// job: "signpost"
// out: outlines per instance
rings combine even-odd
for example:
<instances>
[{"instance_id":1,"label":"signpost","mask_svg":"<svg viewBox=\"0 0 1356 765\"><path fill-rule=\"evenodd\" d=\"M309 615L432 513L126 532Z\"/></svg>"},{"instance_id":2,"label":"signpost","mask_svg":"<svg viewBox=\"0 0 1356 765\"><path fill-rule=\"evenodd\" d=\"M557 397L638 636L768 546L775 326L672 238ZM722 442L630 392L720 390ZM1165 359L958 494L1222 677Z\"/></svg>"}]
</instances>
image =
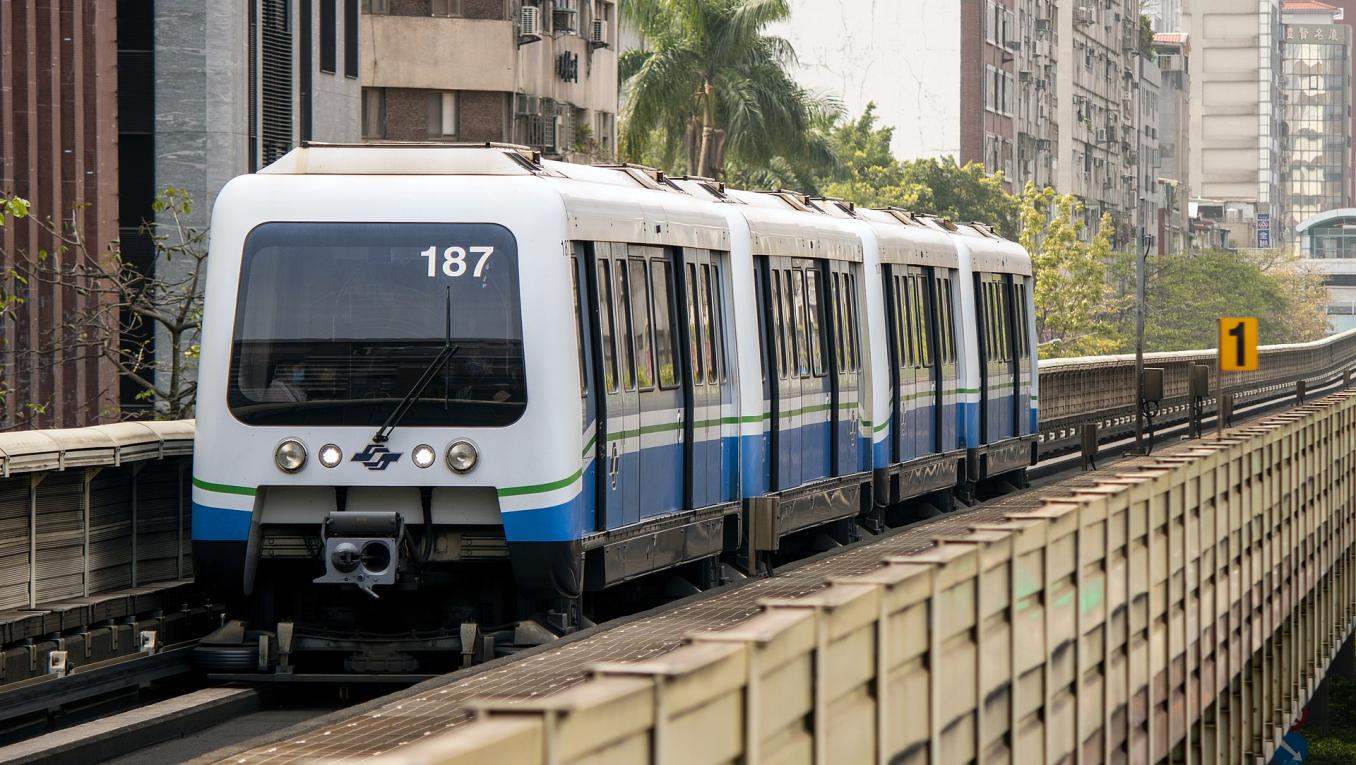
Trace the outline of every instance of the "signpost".
<instances>
[{"instance_id":1,"label":"signpost","mask_svg":"<svg viewBox=\"0 0 1356 765\"><path fill-rule=\"evenodd\" d=\"M1256 247L1259 249L1266 249L1271 247L1271 219L1269 213L1258 213L1255 220L1256 230Z\"/></svg>"},{"instance_id":2,"label":"signpost","mask_svg":"<svg viewBox=\"0 0 1356 765\"><path fill-rule=\"evenodd\" d=\"M1225 416L1224 409L1225 388L1225 372L1254 371L1259 368L1258 338L1258 319L1249 317L1225 317L1218 320L1218 374L1216 411L1217 429L1217 437L1222 436Z\"/></svg>"}]
</instances>

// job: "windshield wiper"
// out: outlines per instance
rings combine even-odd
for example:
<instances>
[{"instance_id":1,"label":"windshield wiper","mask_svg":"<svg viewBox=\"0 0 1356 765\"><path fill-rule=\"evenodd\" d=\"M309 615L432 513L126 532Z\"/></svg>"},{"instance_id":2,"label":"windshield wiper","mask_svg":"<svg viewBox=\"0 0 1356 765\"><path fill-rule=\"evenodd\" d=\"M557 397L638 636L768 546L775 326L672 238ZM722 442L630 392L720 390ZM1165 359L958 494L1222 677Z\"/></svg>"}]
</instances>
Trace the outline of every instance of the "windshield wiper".
<instances>
[{"instance_id":1,"label":"windshield wiper","mask_svg":"<svg viewBox=\"0 0 1356 765\"><path fill-rule=\"evenodd\" d=\"M405 395L371 439L373 444L383 444L388 440L391 433L412 406L414 402L430 384L439 371L443 368L460 347L452 345L451 324L451 309L450 286L447 291L445 341L435 358L425 369L410 391Z\"/></svg>"}]
</instances>

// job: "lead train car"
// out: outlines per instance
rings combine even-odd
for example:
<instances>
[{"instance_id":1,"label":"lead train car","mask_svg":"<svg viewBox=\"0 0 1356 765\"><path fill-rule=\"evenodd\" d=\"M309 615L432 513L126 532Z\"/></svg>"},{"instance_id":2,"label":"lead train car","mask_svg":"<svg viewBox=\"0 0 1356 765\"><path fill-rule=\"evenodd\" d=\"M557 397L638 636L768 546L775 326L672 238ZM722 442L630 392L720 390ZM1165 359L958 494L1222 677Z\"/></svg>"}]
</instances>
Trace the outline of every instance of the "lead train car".
<instances>
[{"instance_id":1,"label":"lead train car","mask_svg":"<svg viewBox=\"0 0 1356 765\"><path fill-rule=\"evenodd\" d=\"M1020 473L1031 457L1036 413L1030 263L1022 249L983 228L789 194L741 192L701 179L672 179L636 167L602 168L541 161L529 152L505 147L309 146L226 185L214 206L199 384L193 503L194 553L199 581L241 605L255 622L377 621L390 630L444 630L545 610L567 629L578 595L684 563L726 556L749 568L799 530L879 523L882 511L937 492L971 495L977 482Z\"/></svg>"}]
</instances>

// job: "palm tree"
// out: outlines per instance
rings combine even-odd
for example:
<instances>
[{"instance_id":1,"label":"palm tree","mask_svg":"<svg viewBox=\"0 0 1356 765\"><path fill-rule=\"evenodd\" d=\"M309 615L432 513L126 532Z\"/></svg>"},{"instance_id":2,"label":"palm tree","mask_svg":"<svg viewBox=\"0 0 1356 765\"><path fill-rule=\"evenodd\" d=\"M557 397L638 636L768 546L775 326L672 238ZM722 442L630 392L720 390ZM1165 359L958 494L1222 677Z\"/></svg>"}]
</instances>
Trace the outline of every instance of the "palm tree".
<instances>
[{"instance_id":1,"label":"palm tree","mask_svg":"<svg viewBox=\"0 0 1356 765\"><path fill-rule=\"evenodd\" d=\"M794 53L788 41L765 33L765 28L790 16L788 0L623 0L623 14L645 39L646 49L627 51L620 61L626 96L619 147L623 158L637 161L658 138L670 165L680 146L686 148L689 169L709 178L721 175L727 156L748 167L765 168L776 157L821 167L834 164L826 135L814 127L832 122L841 110L835 101L815 96L798 85L786 70L794 61Z\"/></svg>"}]
</instances>

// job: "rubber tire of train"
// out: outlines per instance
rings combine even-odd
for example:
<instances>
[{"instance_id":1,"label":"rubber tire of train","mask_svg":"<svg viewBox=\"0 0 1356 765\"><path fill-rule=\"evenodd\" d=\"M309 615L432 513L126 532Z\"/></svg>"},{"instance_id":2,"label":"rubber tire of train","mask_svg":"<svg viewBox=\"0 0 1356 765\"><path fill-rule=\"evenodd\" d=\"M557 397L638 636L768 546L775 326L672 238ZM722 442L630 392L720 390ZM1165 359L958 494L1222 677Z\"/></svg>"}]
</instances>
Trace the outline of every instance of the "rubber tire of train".
<instances>
[{"instance_id":1,"label":"rubber tire of train","mask_svg":"<svg viewBox=\"0 0 1356 765\"><path fill-rule=\"evenodd\" d=\"M192 665L197 670L209 673L237 673L258 671L259 651L257 645L197 645L192 652Z\"/></svg>"}]
</instances>

